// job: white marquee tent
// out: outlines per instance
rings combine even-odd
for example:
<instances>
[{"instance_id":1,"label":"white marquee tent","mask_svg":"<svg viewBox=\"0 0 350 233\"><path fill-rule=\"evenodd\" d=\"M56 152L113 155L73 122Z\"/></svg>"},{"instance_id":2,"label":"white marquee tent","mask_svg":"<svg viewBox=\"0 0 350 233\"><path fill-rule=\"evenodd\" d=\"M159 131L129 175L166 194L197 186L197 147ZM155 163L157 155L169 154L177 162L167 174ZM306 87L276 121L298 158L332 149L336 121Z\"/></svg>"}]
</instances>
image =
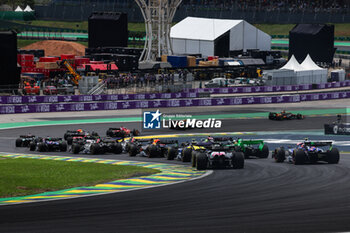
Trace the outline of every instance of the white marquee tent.
<instances>
[{"instance_id":1,"label":"white marquee tent","mask_svg":"<svg viewBox=\"0 0 350 233\"><path fill-rule=\"evenodd\" d=\"M15 8L15 12L23 12L22 8L20 6L17 6L16 10Z\"/></svg>"},{"instance_id":2,"label":"white marquee tent","mask_svg":"<svg viewBox=\"0 0 350 233\"><path fill-rule=\"evenodd\" d=\"M293 70L295 73L295 77L293 82L291 83L294 84L308 84L312 83L313 79L313 75L312 70L305 69L304 67L300 65L294 56L293 54L292 56L287 63L286 65L279 69L286 69Z\"/></svg>"},{"instance_id":3,"label":"white marquee tent","mask_svg":"<svg viewBox=\"0 0 350 233\"><path fill-rule=\"evenodd\" d=\"M28 4L24 10L24 12L33 12L34 11Z\"/></svg>"},{"instance_id":4,"label":"white marquee tent","mask_svg":"<svg viewBox=\"0 0 350 233\"><path fill-rule=\"evenodd\" d=\"M295 58L293 54L288 62L281 68L277 70L270 70L264 71L264 78L266 81L267 85L288 85L293 84L291 85L304 84L318 84L327 82L328 73L327 69L323 69L316 65L309 55L305 59L301 65Z\"/></svg>"},{"instance_id":5,"label":"white marquee tent","mask_svg":"<svg viewBox=\"0 0 350 233\"><path fill-rule=\"evenodd\" d=\"M257 49L266 51L271 49L271 37L267 34L243 20L233 20L213 19L207 18L187 17L172 27L170 36L174 54L202 54L202 57L216 55L218 49L226 48L230 51L237 50Z\"/></svg>"},{"instance_id":6,"label":"white marquee tent","mask_svg":"<svg viewBox=\"0 0 350 233\"><path fill-rule=\"evenodd\" d=\"M312 59L309 54L307 56L301 64L301 66L305 69L303 70L312 71L312 83L326 83L327 81L328 72L327 69L324 69L318 66Z\"/></svg>"}]
</instances>

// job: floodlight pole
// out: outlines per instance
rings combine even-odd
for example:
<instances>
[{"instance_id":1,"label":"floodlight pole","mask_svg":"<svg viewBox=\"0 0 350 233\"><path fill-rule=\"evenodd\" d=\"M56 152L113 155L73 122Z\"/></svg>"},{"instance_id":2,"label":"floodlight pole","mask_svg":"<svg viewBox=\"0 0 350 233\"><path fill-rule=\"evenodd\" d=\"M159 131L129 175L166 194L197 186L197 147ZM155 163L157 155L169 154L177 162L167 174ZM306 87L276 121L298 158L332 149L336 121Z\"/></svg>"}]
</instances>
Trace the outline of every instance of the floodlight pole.
<instances>
[{"instance_id":1,"label":"floodlight pole","mask_svg":"<svg viewBox=\"0 0 350 233\"><path fill-rule=\"evenodd\" d=\"M145 42L144 49L140 58L140 61L149 61L154 60L164 54L171 55L172 53L172 47L170 39L170 31L172 22L177 8L183 0L135 0L140 8L145 21L146 37Z\"/></svg>"}]
</instances>

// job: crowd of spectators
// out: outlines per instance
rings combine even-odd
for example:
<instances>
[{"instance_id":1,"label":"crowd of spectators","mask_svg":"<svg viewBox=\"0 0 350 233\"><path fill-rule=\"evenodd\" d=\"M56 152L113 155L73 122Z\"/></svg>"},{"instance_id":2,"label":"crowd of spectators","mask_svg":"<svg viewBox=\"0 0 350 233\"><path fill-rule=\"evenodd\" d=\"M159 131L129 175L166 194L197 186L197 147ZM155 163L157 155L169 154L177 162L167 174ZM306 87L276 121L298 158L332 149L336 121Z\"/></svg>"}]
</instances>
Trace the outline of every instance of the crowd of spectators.
<instances>
[{"instance_id":1,"label":"crowd of spectators","mask_svg":"<svg viewBox=\"0 0 350 233\"><path fill-rule=\"evenodd\" d=\"M242 11L263 11L267 12L276 11L289 12L293 13L300 12L312 12L316 13L320 12L333 13L344 13L349 11L349 1L345 0L318 0L314 1L302 0L183 0L183 6L186 7L193 8L193 10L198 9L204 8L208 9L227 10L234 10L234 9Z\"/></svg>"}]
</instances>

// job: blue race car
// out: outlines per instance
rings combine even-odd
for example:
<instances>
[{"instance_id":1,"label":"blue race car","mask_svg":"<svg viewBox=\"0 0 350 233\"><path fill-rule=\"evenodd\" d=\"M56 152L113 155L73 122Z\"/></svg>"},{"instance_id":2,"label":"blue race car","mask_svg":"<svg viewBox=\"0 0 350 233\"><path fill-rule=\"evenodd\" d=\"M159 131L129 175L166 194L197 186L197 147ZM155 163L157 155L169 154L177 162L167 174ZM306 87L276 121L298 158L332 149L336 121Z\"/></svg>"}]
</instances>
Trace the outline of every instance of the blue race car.
<instances>
[{"instance_id":1,"label":"blue race car","mask_svg":"<svg viewBox=\"0 0 350 233\"><path fill-rule=\"evenodd\" d=\"M274 158L276 162L281 163L287 160L287 161L296 165L299 165L307 163L316 163L320 161L328 162L330 164L335 164L339 163L340 157L338 149L334 148L331 141L313 141L305 140L305 141L297 144L295 148L290 148L286 149L283 147L278 148L272 153L272 157Z\"/></svg>"}]
</instances>

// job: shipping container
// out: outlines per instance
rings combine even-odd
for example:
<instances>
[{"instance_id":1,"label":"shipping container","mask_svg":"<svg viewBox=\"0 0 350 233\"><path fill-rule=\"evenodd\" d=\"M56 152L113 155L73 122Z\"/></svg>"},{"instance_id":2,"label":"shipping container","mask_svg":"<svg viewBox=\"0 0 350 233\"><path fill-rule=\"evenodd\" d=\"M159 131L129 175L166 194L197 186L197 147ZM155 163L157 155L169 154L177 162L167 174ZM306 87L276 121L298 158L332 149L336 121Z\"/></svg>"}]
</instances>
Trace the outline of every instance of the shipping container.
<instances>
[{"instance_id":1,"label":"shipping container","mask_svg":"<svg viewBox=\"0 0 350 233\"><path fill-rule=\"evenodd\" d=\"M167 60L172 66L173 67L179 68L186 67L187 65L187 56L168 56Z\"/></svg>"}]
</instances>

